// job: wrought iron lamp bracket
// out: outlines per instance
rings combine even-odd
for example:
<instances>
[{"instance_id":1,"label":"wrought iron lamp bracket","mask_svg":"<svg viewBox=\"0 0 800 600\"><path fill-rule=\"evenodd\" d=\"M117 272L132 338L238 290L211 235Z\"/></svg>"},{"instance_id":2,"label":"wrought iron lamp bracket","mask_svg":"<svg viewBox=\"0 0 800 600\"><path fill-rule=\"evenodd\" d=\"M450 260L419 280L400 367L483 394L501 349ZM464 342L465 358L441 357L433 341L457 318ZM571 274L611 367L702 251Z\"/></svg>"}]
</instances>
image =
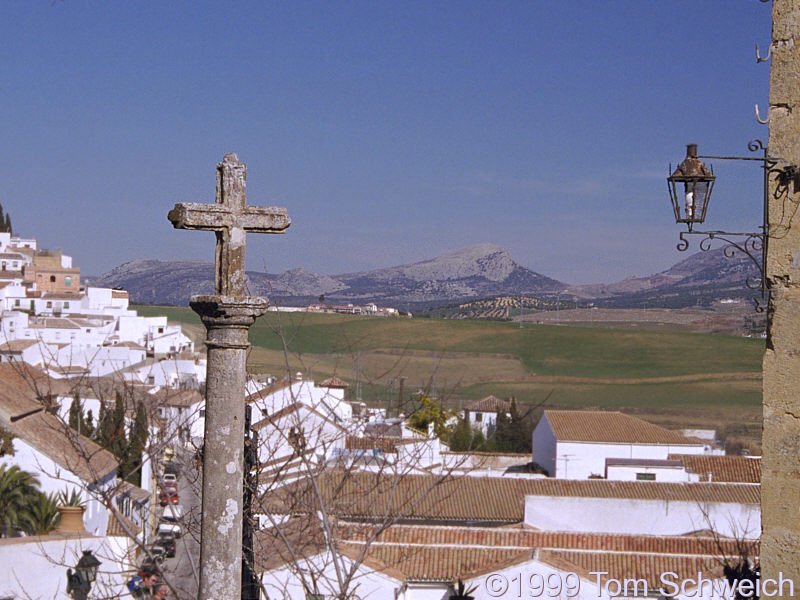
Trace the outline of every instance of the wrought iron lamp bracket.
<instances>
[{"instance_id":1,"label":"wrought iron lamp bracket","mask_svg":"<svg viewBox=\"0 0 800 600\"><path fill-rule=\"evenodd\" d=\"M694 231L691 222L687 224L689 230L679 233L678 251L686 251L689 247L688 235L702 236L699 246L701 251L711 250L713 240L720 240L726 243L722 250L726 257L733 258L739 253L746 255L758 269L758 278L748 277L745 284L749 289L760 290L761 298L756 300L756 312L764 312L769 298L769 285L765 269L768 239L780 237L787 232L800 205L797 194L800 189L800 169L779 157L769 156L766 148L761 140L755 139L748 142L748 149L752 152L763 151L763 157L754 157L697 155L698 159L761 161L763 170L763 221L758 232ZM774 195L776 200L782 200L783 210L780 222L770 229L768 212L769 202L769 184L773 177L777 183Z\"/></svg>"}]
</instances>

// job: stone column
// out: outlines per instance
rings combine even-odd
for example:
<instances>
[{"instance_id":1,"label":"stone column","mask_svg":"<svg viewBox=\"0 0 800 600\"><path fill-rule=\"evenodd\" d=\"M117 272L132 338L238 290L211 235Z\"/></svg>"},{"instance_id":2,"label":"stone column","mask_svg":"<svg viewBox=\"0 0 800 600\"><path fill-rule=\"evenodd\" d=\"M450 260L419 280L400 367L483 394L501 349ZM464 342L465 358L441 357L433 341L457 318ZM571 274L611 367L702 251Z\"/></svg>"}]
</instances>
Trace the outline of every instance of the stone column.
<instances>
[{"instance_id":1,"label":"stone column","mask_svg":"<svg viewBox=\"0 0 800 600\"><path fill-rule=\"evenodd\" d=\"M780 572L800 587L800 222L789 222L794 215L791 201L799 198L792 185L781 188L774 177L770 183L769 219L770 235L766 269L772 297L768 309L768 328L767 347L763 363L763 412L762 537L761 552L762 578L777 579ZM785 159L789 164L800 165L800 29L800 0L773 0L772 56L770 78L769 155Z\"/></svg>"},{"instance_id":2,"label":"stone column","mask_svg":"<svg viewBox=\"0 0 800 600\"><path fill-rule=\"evenodd\" d=\"M247 297L239 299L228 296L192 296L190 306L200 317L207 330L208 361L206 391L206 410L203 461L203 479L199 600L241 600L243 457L246 363L249 327L268 310L268 301L263 298Z\"/></svg>"}]
</instances>

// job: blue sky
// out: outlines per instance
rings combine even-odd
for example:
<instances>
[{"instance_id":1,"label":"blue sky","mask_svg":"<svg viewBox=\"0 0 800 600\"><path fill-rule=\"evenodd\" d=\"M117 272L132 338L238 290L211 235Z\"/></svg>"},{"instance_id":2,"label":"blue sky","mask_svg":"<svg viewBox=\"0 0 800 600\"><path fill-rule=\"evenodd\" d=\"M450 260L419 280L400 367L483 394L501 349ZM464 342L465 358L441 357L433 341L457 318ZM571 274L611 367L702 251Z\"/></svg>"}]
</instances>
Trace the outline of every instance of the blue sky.
<instances>
[{"instance_id":1,"label":"blue sky","mask_svg":"<svg viewBox=\"0 0 800 600\"><path fill-rule=\"evenodd\" d=\"M754 103L767 110L769 63L755 64L755 45L770 46L771 5L749 0L454 2L98 2L34 0L0 3L0 131L1 204L11 214L16 233L37 237L44 247L65 249L86 273L99 274L135 257L213 260L213 233L174 231L165 216L176 201L213 202L215 166L227 152L235 151L248 166L248 203L286 206L294 222L284 236L248 236L248 268L277 272L296 267L330 275L418 261L474 243L489 242L504 246L518 263L568 283L608 281L657 272L686 257L674 249L679 229L672 220L665 183L669 163L682 160L687 142L698 142L701 154L746 154L750 138L767 139L767 128L755 121ZM750 231L760 220L760 174L755 164L712 162L718 176L708 227Z\"/></svg>"}]
</instances>

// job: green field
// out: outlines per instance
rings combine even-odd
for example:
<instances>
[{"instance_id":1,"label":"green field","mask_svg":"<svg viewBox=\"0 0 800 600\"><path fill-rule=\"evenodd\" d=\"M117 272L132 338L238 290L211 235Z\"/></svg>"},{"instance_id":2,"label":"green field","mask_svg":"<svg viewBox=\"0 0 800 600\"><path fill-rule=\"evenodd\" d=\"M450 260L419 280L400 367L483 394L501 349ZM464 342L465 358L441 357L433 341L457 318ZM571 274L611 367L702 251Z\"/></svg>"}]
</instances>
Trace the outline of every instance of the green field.
<instances>
[{"instance_id":1,"label":"green field","mask_svg":"<svg viewBox=\"0 0 800 600\"><path fill-rule=\"evenodd\" d=\"M405 392L432 388L452 406L491 394L503 397L515 396L523 404L537 404L547 397L548 406L616 408L637 412L659 422L680 425L740 427L737 433L754 445L760 425L760 373L764 341L742 337L674 332L556 326L473 320L395 319L300 313L271 313L254 324L249 337L254 346L249 357L249 370L274 374L301 371L319 380L334 374L350 383L353 395L357 379L362 400L382 405L397 398L397 377L405 377ZM186 323L198 338L203 333L198 318L189 308L138 306L142 315L165 314L171 321Z\"/></svg>"}]
</instances>

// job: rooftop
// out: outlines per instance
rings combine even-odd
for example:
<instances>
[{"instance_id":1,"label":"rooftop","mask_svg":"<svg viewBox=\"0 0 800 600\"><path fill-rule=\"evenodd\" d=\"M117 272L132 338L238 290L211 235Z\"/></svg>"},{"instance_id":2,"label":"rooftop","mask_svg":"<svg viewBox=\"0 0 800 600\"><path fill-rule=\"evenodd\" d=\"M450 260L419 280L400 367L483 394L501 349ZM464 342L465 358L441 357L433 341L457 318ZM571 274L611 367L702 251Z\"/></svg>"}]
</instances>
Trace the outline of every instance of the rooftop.
<instances>
[{"instance_id":1,"label":"rooftop","mask_svg":"<svg viewBox=\"0 0 800 600\"><path fill-rule=\"evenodd\" d=\"M557 497L576 497L699 502L707 502L753 504L760 504L760 486L732 483L669 483L642 481L615 481L596 479L585 480L547 479L530 480L526 495Z\"/></svg>"},{"instance_id":2,"label":"rooftop","mask_svg":"<svg viewBox=\"0 0 800 600\"><path fill-rule=\"evenodd\" d=\"M521 523L524 518L525 496L539 493L541 489L538 483L546 480L491 477L446 476L403 473L398 476L386 473L354 472L343 470L331 470L315 478L322 497L330 513L342 518L369 519L382 519L389 515L403 521L433 521L443 523ZM301 480L262 496L264 510L277 514L307 514L319 510L319 500L309 481Z\"/></svg>"},{"instance_id":3,"label":"rooftop","mask_svg":"<svg viewBox=\"0 0 800 600\"><path fill-rule=\"evenodd\" d=\"M546 410L544 414L558 441L643 444L704 445L701 441L685 437L681 433L665 429L638 418L615 411L592 411Z\"/></svg>"},{"instance_id":4,"label":"rooftop","mask_svg":"<svg viewBox=\"0 0 800 600\"><path fill-rule=\"evenodd\" d=\"M757 484L761 482L761 460L759 456L753 458L735 455L700 455L670 454L668 459L680 461L689 470L700 475L701 480L706 481Z\"/></svg>"},{"instance_id":5,"label":"rooftop","mask_svg":"<svg viewBox=\"0 0 800 600\"><path fill-rule=\"evenodd\" d=\"M740 541L710 537L617 535L534 531L518 528L456 527L420 525L392 525L379 532L382 526L339 522L332 520L328 528L338 550L348 557L363 556L367 566L394 578L410 582L434 582L449 583L461 578L468 579L502 567L537 560L589 578L589 571L608 571L610 576L621 580L634 574L651 582L656 581L661 573L672 571L685 576L695 575L699 569L712 575L717 573L723 556L737 557L742 549L755 558L759 553L758 541ZM256 534L256 557L261 571L273 569L294 561L307 559L325 550L324 537L316 519L291 519L278 527Z\"/></svg>"},{"instance_id":6,"label":"rooftop","mask_svg":"<svg viewBox=\"0 0 800 600\"><path fill-rule=\"evenodd\" d=\"M490 395L482 399L474 401L463 406L464 410L484 412L505 413L509 411L511 406L510 402L498 398L493 395Z\"/></svg>"}]
</instances>

